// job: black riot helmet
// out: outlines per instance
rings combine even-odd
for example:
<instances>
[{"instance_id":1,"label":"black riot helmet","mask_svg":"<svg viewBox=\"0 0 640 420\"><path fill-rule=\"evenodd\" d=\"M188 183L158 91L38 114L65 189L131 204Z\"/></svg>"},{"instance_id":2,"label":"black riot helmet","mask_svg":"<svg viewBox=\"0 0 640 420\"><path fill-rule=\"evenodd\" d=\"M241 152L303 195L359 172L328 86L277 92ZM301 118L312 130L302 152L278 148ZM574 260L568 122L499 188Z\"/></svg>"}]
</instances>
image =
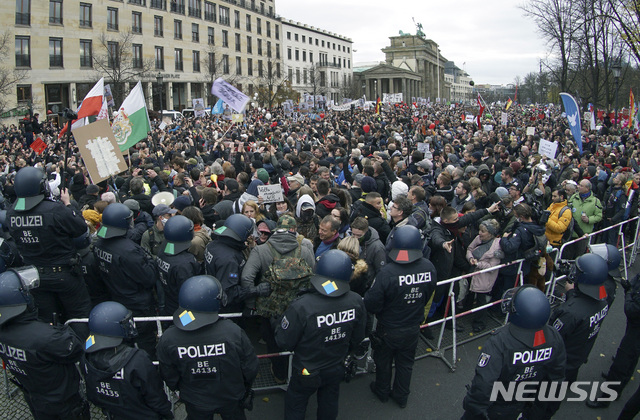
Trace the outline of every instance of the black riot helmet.
<instances>
[{"instance_id":1,"label":"black riot helmet","mask_svg":"<svg viewBox=\"0 0 640 420\"><path fill-rule=\"evenodd\" d=\"M332 249L325 252L319 257L314 268L314 273L310 281L316 290L322 295L332 297L337 297L347 293L350 289L349 283L354 269L350 258L344 251Z\"/></svg>"},{"instance_id":2,"label":"black riot helmet","mask_svg":"<svg viewBox=\"0 0 640 420\"><path fill-rule=\"evenodd\" d=\"M206 275L198 275L188 279L182 284L179 294L179 307L173 315L173 321L177 328L188 331L192 331L207 325L215 323L219 317L218 313L222 305L226 304L226 296L218 279L212 276Z\"/></svg>"},{"instance_id":3,"label":"black riot helmet","mask_svg":"<svg viewBox=\"0 0 640 420\"><path fill-rule=\"evenodd\" d=\"M409 225L404 225L395 229L390 243L391 247L391 251L389 253L389 258L393 261L400 264L407 264L416 261L422 257L422 250L423 242L420 232L416 227Z\"/></svg>"},{"instance_id":4,"label":"black riot helmet","mask_svg":"<svg viewBox=\"0 0 640 420\"><path fill-rule=\"evenodd\" d=\"M89 337L85 340L85 352L89 353L108 348L116 347L121 344L124 339L133 339L138 335L131 311L118 302L108 301L96 305L89 314L89 320L88 325L90 333Z\"/></svg>"},{"instance_id":5,"label":"black riot helmet","mask_svg":"<svg viewBox=\"0 0 640 420\"><path fill-rule=\"evenodd\" d=\"M575 260L576 271L575 272L575 280L577 289L584 294L597 300L601 300L607 298L607 293L604 284L608 274L608 266L606 261L601 256L592 253L582 255Z\"/></svg>"},{"instance_id":6,"label":"black riot helmet","mask_svg":"<svg viewBox=\"0 0 640 420\"><path fill-rule=\"evenodd\" d=\"M243 242L251 235L254 229L254 224L252 220L246 216L241 214L233 214L226 219L224 225L213 232L217 235L230 237L238 241Z\"/></svg>"},{"instance_id":7,"label":"black riot helmet","mask_svg":"<svg viewBox=\"0 0 640 420\"><path fill-rule=\"evenodd\" d=\"M550 305L548 300L544 293L531 285L529 284L507 290L504 294L501 306L503 313L509 314L509 322L521 328L532 330L538 330L544 326L548 321L550 314Z\"/></svg>"},{"instance_id":8,"label":"black riot helmet","mask_svg":"<svg viewBox=\"0 0 640 420\"><path fill-rule=\"evenodd\" d=\"M45 173L41 169L33 167L24 167L17 172L14 182L14 188L17 198L14 207L15 211L25 211L30 210L42 201L49 195L49 185Z\"/></svg>"},{"instance_id":9,"label":"black riot helmet","mask_svg":"<svg viewBox=\"0 0 640 420\"><path fill-rule=\"evenodd\" d=\"M133 212L125 205L121 203L112 203L107 206L103 212L102 217L102 225L97 234L98 237L105 239L116 237L125 236L129 228L130 228L133 217Z\"/></svg>"},{"instance_id":10,"label":"black riot helmet","mask_svg":"<svg viewBox=\"0 0 640 420\"><path fill-rule=\"evenodd\" d=\"M0 274L0 326L24 312L28 309L35 310L33 298L29 291L30 290L39 286L39 277L37 269L33 266L20 267L22 268L11 269Z\"/></svg>"},{"instance_id":11,"label":"black riot helmet","mask_svg":"<svg viewBox=\"0 0 640 420\"><path fill-rule=\"evenodd\" d=\"M191 246L191 242L194 236L194 225L192 221L186 217L181 215L177 215L168 219L164 227L164 241L162 248L167 255L175 255L187 249Z\"/></svg>"},{"instance_id":12,"label":"black riot helmet","mask_svg":"<svg viewBox=\"0 0 640 420\"><path fill-rule=\"evenodd\" d=\"M593 244L589 246L591 253L598 255L604 259L607 263L609 272L611 274L617 274L622 259L622 255L616 246L609 244Z\"/></svg>"}]
</instances>

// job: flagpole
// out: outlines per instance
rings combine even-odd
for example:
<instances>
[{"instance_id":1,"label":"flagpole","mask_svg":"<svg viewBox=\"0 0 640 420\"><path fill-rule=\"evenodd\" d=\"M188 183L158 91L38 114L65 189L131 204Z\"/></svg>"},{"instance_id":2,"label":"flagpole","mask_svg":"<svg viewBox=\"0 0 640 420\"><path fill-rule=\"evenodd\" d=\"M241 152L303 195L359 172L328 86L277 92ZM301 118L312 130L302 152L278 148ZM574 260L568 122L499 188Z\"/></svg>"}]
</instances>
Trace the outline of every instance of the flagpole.
<instances>
[{"instance_id":1,"label":"flagpole","mask_svg":"<svg viewBox=\"0 0 640 420\"><path fill-rule=\"evenodd\" d=\"M235 122L232 122L231 126L228 128L222 136L223 142L226 135L231 129L235 124Z\"/></svg>"},{"instance_id":2,"label":"flagpole","mask_svg":"<svg viewBox=\"0 0 640 420\"><path fill-rule=\"evenodd\" d=\"M72 121L78 117L77 114L70 109L66 107L61 113L67 120L67 128L65 145L64 164L64 173L61 187L61 191L66 189L68 172L68 153L71 136Z\"/></svg>"}]
</instances>

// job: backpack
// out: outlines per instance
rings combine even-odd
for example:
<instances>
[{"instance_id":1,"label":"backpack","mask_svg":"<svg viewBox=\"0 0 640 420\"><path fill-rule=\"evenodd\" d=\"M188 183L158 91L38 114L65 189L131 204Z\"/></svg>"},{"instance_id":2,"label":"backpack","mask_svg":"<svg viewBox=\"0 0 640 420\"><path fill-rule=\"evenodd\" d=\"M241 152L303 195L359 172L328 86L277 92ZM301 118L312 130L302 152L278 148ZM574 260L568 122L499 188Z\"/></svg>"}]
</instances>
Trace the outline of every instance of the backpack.
<instances>
[{"instance_id":1,"label":"backpack","mask_svg":"<svg viewBox=\"0 0 640 420\"><path fill-rule=\"evenodd\" d=\"M531 262L537 261L541 257L543 253L546 249L548 242L548 240L544 232L539 235L532 235L534 240L534 246L524 251L523 257L526 261Z\"/></svg>"},{"instance_id":2,"label":"backpack","mask_svg":"<svg viewBox=\"0 0 640 420\"><path fill-rule=\"evenodd\" d=\"M312 269L306 261L301 256L301 247L297 247L292 256L283 257L268 241L267 244L273 256L273 260L270 264L266 272L263 276L263 281L267 281L271 286L271 294L266 297L258 297L256 301L256 311L258 315L269 318L282 315L290 304L298 295L300 291L311 287L310 280L312 273Z\"/></svg>"},{"instance_id":3,"label":"backpack","mask_svg":"<svg viewBox=\"0 0 640 420\"><path fill-rule=\"evenodd\" d=\"M572 234L574 230L575 218L574 220L573 213L569 224L567 228L564 232L561 240L563 243L568 241L571 240ZM563 215L566 210L567 212L567 210L571 212L571 208L568 206L564 206L560 211L558 217L559 218Z\"/></svg>"}]
</instances>

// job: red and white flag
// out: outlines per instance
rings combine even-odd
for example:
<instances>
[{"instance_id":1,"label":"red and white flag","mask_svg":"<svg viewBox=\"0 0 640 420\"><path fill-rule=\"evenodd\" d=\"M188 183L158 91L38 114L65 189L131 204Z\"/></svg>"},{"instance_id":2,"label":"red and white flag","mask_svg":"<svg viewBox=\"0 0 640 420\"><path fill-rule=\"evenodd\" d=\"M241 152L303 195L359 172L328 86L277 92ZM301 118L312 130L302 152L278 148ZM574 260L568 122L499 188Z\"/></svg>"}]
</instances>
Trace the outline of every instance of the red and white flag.
<instances>
[{"instance_id":1,"label":"red and white flag","mask_svg":"<svg viewBox=\"0 0 640 420\"><path fill-rule=\"evenodd\" d=\"M484 112L485 107L483 105L480 94L478 92L478 96L477 101L479 107L479 111L477 117L477 124L479 129L483 128L482 127L481 122L482 116Z\"/></svg>"},{"instance_id":2,"label":"red and white flag","mask_svg":"<svg viewBox=\"0 0 640 420\"><path fill-rule=\"evenodd\" d=\"M89 117L98 117L95 119L102 119L108 117L108 112L106 112L106 106L104 111L103 109L104 93L104 78L101 78L87 94L81 104L77 111L78 119L72 121L72 129L78 128L88 123L85 119ZM67 125L65 125L58 136L60 138L66 133Z\"/></svg>"}]
</instances>

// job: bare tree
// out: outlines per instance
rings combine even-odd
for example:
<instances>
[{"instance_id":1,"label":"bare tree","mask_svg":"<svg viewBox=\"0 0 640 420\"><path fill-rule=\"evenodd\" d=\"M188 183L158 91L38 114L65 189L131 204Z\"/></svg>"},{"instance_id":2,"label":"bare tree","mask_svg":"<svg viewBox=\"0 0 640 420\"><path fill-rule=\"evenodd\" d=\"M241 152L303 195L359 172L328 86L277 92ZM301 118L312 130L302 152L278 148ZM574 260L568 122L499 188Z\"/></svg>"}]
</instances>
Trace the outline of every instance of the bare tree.
<instances>
[{"instance_id":1,"label":"bare tree","mask_svg":"<svg viewBox=\"0 0 640 420\"><path fill-rule=\"evenodd\" d=\"M220 77L224 78L227 82L233 85L237 82L238 78L234 73L233 68L229 60L229 56L221 53L218 47L210 44L205 52L205 56L201 58L203 70L203 75L202 80L210 84L207 94L209 98L209 103L212 107L215 105L214 96L211 92L210 88L214 81Z\"/></svg>"},{"instance_id":2,"label":"bare tree","mask_svg":"<svg viewBox=\"0 0 640 420\"><path fill-rule=\"evenodd\" d=\"M15 68L5 63L11 63L10 57L10 53L12 50L12 42L13 38L8 31L0 35L0 62L2 63L0 66L0 112L4 112L9 102L9 98L12 94L15 95L14 86L27 77L27 71Z\"/></svg>"},{"instance_id":3,"label":"bare tree","mask_svg":"<svg viewBox=\"0 0 640 420\"><path fill-rule=\"evenodd\" d=\"M314 107L315 105L315 97L318 95L325 95L328 91L326 73L321 71L317 66L313 65L308 70L308 77L307 82L305 85L314 98Z\"/></svg>"},{"instance_id":4,"label":"bare tree","mask_svg":"<svg viewBox=\"0 0 640 420\"><path fill-rule=\"evenodd\" d=\"M130 31L125 31L113 36L102 33L99 38L99 51L94 57L94 64L99 75L112 85L111 89L114 101L118 107L125 98L125 83L135 83L142 78L148 75L154 68L154 64L153 59L144 59L142 53L142 44L135 43L135 35Z\"/></svg>"},{"instance_id":5,"label":"bare tree","mask_svg":"<svg viewBox=\"0 0 640 420\"><path fill-rule=\"evenodd\" d=\"M258 63L257 69L257 77L254 83L257 87L258 95L258 101L270 108L282 101L283 96L281 91L286 89L288 81L282 70L282 60L271 57L267 57L261 67Z\"/></svg>"},{"instance_id":6,"label":"bare tree","mask_svg":"<svg viewBox=\"0 0 640 420\"><path fill-rule=\"evenodd\" d=\"M622 34L622 40L625 44L635 59L638 64L640 64L640 0L607 0L611 11L610 17L613 21L615 25Z\"/></svg>"},{"instance_id":7,"label":"bare tree","mask_svg":"<svg viewBox=\"0 0 640 420\"><path fill-rule=\"evenodd\" d=\"M362 87L352 78L349 82L343 83L340 87L340 94L342 98L348 98L352 100L358 99L361 95L362 91Z\"/></svg>"}]
</instances>

